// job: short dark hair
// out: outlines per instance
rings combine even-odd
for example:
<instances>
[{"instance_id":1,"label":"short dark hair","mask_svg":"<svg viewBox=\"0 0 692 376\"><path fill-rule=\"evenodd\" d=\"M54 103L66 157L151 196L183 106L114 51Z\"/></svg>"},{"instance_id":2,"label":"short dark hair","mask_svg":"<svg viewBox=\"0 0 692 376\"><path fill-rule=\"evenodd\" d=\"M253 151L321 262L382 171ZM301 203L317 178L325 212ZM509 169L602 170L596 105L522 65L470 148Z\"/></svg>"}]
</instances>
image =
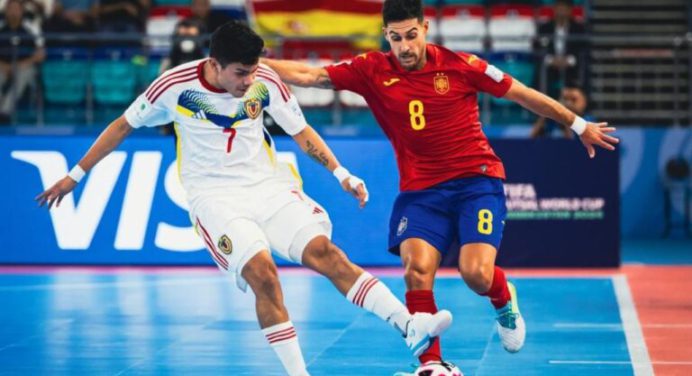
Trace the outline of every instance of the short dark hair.
<instances>
[{"instance_id":1,"label":"short dark hair","mask_svg":"<svg viewBox=\"0 0 692 376\"><path fill-rule=\"evenodd\" d=\"M245 24L241 22L233 20L226 23L219 27L211 36L210 51L209 55L220 63L223 68L232 63L240 63L244 65L252 65L257 63L263 51L264 46L264 42L261 37Z\"/></svg>"},{"instance_id":2,"label":"short dark hair","mask_svg":"<svg viewBox=\"0 0 692 376\"><path fill-rule=\"evenodd\" d=\"M385 26L392 22L402 21L415 18L422 22L424 18L422 0L385 0L382 10L383 21Z\"/></svg>"}]
</instances>

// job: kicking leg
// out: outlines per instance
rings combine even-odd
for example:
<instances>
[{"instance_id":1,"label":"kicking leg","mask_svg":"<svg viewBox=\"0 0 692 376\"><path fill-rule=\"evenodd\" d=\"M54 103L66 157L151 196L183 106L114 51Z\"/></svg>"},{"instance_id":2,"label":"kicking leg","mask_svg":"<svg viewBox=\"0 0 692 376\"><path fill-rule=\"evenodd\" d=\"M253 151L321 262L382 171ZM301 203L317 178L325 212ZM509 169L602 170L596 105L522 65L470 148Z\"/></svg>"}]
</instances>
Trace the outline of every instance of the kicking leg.
<instances>
[{"instance_id":1,"label":"kicking leg","mask_svg":"<svg viewBox=\"0 0 692 376\"><path fill-rule=\"evenodd\" d=\"M313 238L306 246L302 258L302 264L329 278L339 291L346 296L349 301L375 314L401 332L406 338L407 344L416 356L423 352L429 345L432 338L436 337L451 324L451 314L447 311L442 311L436 315L411 315L404 305L392 293L387 287L376 278L351 262L344 253L325 236L321 235Z\"/></svg>"},{"instance_id":2,"label":"kicking leg","mask_svg":"<svg viewBox=\"0 0 692 376\"><path fill-rule=\"evenodd\" d=\"M289 318L287 311L283 303L283 295L279 281L276 267L268 251L261 251L255 255L244 265L241 274L253 291L256 298L256 312L260 326L269 343L276 353L288 374L292 376L304 376L308 374L295 330Z\"/></svg>"},{"instance_id":3,"label":"kicking leg","mask_svg":"<svg viewBox=\"0 0 692 376\"><path fill-rule=\"evenodd\" d=\"M468 286L479 295L488 296L497 313L497 328L504 347L509 352L517 352L522 348L525 338L525 323L519 312L516 290L512 284L507 281L503 270L495 265L497 250L492 245L484 243L470 243L462 246L459 261L459 269L462 277Z\"/></svg>"}]
</instances>

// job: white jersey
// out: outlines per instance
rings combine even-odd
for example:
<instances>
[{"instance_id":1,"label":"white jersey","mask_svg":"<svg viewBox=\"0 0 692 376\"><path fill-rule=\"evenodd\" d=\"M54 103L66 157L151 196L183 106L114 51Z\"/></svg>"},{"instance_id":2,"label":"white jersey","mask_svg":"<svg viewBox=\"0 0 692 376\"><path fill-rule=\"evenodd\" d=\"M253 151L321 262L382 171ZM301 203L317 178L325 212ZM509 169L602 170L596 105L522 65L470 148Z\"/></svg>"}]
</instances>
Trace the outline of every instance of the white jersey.
<instances>
[{"instance_id":1,"label":"white jersey","mask_svg":"<svg viewBox=\"0 0 692 376\"><path fill-rule=\"evenodd\" d=\"M177 152L179 175L190 200L204 192L217 189L247 188L271 178L283 178L290 175L288 167L277 163L274 143L263 125L262 111L266 110L287 133L293 136L305 128L306 122L296 99L274 71L265 65L259 65L255 81L242 98L237 98L210 85L203 77L203 69L207 58L184 64L167 71L150 85L148 89L135 100L125 112L125 118L132 127L150 127L174 122L178 139Z\"/></svg>"}]
</instances>

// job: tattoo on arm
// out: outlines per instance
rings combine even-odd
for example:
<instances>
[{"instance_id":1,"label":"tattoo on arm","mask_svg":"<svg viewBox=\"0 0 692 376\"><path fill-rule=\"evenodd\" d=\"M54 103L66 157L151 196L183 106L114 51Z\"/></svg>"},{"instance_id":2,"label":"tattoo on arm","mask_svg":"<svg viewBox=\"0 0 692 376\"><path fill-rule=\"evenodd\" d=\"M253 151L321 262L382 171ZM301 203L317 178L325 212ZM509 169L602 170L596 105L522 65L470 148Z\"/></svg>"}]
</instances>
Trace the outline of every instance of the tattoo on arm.
<instances>
[{"instance_id":1,"label":"tattoo on arm","mask_svg":"<svg viewBox=\"0 0 692 376\"><path fill-rule=\"evenodd\" d=\"M334 87L331 80L329 75L326 70L327 69L321 69L319 74L317 78L317 87L328 89L333 89Z\"/></svg>"},{"instance_id":2,"label":"tattoo on arm","mask_svg":"<svg viewBox=\"0 0 692 376\"><path fill-rule=\"evenodd\" d=\"M324 153L324 152L319 151L317 147L312 143L308 140L306 144L307 146L307 154L313 159L320 164L324 166L328 166L329 162L328 158L327 157Z\"/></svg>"}]
</instances>

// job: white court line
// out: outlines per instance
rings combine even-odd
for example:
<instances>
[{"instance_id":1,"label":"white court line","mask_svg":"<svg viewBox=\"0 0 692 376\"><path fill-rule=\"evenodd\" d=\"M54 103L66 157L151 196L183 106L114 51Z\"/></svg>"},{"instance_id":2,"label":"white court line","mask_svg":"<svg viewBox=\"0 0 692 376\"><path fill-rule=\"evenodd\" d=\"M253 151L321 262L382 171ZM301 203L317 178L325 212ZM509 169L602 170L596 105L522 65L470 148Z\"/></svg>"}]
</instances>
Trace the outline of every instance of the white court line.
<instances>
[{"instance_id":1,"label":"white court line","mask_svg":"<svg viewBox=\"0 0 692 376\"><path fill-rule=\"evenodd\" d=\"M641 327L636 309L634 305L626 275L614 275L612 279L614 290L619 308L621 320L625 334L628 350L635 376L654 376L653 369L646 344L644 340Z\"/></svg>"},{"instance_id":2,"label":"white court line","mask_svg":"<svg viewBox=\"0 0 692 376\"><path fill-rule=\"evenodd\" d=\"M594 329L618 329L622 328L622 324L618 323L557 323L553 324L553 328L564 328L587 329L591 328ZM655 324L640 324L642 328L692 328L692 324L673 324L661 323Z\"/></svg>"},{"instance_id":3,"label":"white court line","mask_svg":"<svg viewBox=\"0 0 692 376\"><path fill-rule=\"evenodd\" d=\"M631 364L636 367L637 363L632 363L629 361L600 361L578 360L574 361L568 360L549 360L550 364L578 365L627 365ZM692 361L656 361L652 364L663 365L692 365Z\"/></svg>"},{"instance_id":4,"label":"white court line","mask_svg":"<svg viewBox=\"0 0 692 376\"><path fill-rule=\"evenodd\" d=\"M361 319L366 316L367 312L363 312L343 329L339 333L334 340L317 354L313 356L310 360L305 363L307 368L320 358L324 353L335 345L346 333L349 330Z\"/></svg>"}]
</instances>

